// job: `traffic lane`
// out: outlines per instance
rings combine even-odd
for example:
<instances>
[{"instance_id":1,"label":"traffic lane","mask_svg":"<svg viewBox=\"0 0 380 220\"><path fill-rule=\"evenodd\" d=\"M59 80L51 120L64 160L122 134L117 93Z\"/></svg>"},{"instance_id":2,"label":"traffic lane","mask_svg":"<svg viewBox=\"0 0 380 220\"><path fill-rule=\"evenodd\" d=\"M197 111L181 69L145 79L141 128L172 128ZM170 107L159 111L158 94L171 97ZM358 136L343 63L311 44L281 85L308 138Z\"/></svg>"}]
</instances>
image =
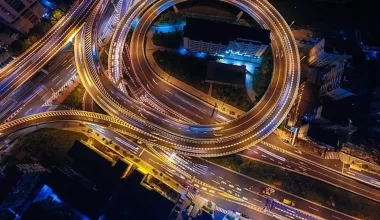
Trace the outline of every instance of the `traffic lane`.
<instances>
[{"instance_id":1,"label":"traffic lane","mask_svg":"<svg viewBox=\"0 0 380 220\"><path fill-rule=\"evenodd\" d=\"M261 195L258 197L256 196L260 194L260 189L263 188L268 187L268 185L253 179L249 178L237 173L215 165L206 161L195 158L193 159L199 163L209 166L209 171L214 173L206 176L197 176L198 178L202 178L204 182L215 183L211 180L222 183L220 182L225 179L226 186L232 188L228 185L238 186L241 190L242 189L240 194L245 196L245 197L249 198L253 195L257 195L253 198L260 200L263 205L263 199L264 199ZM339 213L338 212L311 202L302 198L277 189L273 197L281 202L285 197L295 202L297 208L312 214L327 218L328 220L332 215L337 216L343 219L354 219L356 218ZM249 189L252 185L256 191L254 192L249 191ZM235 191L232 192L235 193Z\"/></svg>"},{"instance_id":2,"label":"traffic lane","mask_svg":"<svg viewBox=\"0 0 380 220\"><path fill-rule=\"evenodd\" d=\"M71 36L79 27L85 19L90 12L94 9L97 4L89 1L85 1L88 5L88 7L86 7L82 10L78 12L78 19L71 23L66 28L62 28L57 31L58 39L54 39L56 42L50 42L43 45L40 51L36 52L37 59L33 60L33 65L29 66L29 64L22 69L17 71L17 74L11 74L10 78L13 79L6 84L1 86L0 100L3 100L4 98L9 96L9 94L25 82L47 63L53 56L57 54L60 50L66 43ZM12 76L17 75L17 78ZM91 4L88 4L90 2Z\"/></svg>"},{"instance_id":3,"label":"traffic lane","mask_svg":"<svg viewBox=\"0 0 380 220\"><path fill-rule=\"evenodd\" d=\"M234 183L227 179L223 179L223 177L219 176L218 177L219 182L212 180L212 185L215 187L219 186L219 190L221 190L233 197L240 198L242 202L248 202L258 207L263 211L267 205L266 201L266 197L257 192L262 191L262 186L258 189L250 188L249 189L245 188L239 188L243 186ZM309 219L310 215L306 213L287 206L281 205L276 206L280 206L275 209L272 209L271 212L277 214L281 216L291 216L297 219ZM269 210L267 206L266 210ZM252 197L251 194L249 194L252 193ZM214 175L216 174L211 174Z\"/></svg>"},{"instance_id":4,"label":"traffic lane","mask_svg":"<svg viewBox=\"0 0 380 220\"><path fill-rule=\"evenodd\" d=\"M107 76L101 74L100 79L105 90L110 93L115 100L122 106L124 106L124 109L120 109L118 106L119 112L116 114L122 115L126 115L125 110L132 112L137 115L139 115L144 119L149 119L150 122L157 121L157 118L161 119L160 121L154 123L162 124L162 120L169 117L175 120L178 116L171 111L162 112L160 111L153 111L151 106L142 105L142 103L139 103L124 94L109 81ZM92 87L89 92L94 95L100 92L96 87ZM167 121L164 121L165 127L169 128ZM109 103L109 107L115 105L115 103ZM182 127L179 131L183 132ZM96 96L103 96L100 94ZM106 106L105 106L104 110L107 109ZM149 111L145 110L149 108Z\"/></svg>"},{"instance_id":5,"label":"traffic lane","mask_svg":"<svg viewBox=\"0 0 380 220\"><path fill-rule=\"evenodd\" d=\"M139 39L141 40L137 39L134 41L132 38L132 44L131 51L137 51L136 53L136 57L138 58L139 67L141 68L144 68L142 72L143 73L147 72L147 73L151 72L150 69L146 63L146 60L143 54L138 54L140 50L140 49L135 49L134 50L133 45L136 45L140 47L144 44L140 42L139 41L143 40L141 35L139 35L137 36L141 38ZM157 7L150 7L151 11L156 11L157 9ZM141 18L139 24L142 24L143 20L146 23L152 22L148 20L150 22L147 22ZM149 12L145 14L154 15L154 13L149 13ZM147 28L150 28L147 25L145 28L145 32ZM139 30L138 32L144 33L144 31ZM141 62L145 65L142 67L141 66ZM281 74L275 74L275 76L279 75ZM151 21L153 18L150 18ZM135 56L132 56L133 59ZM139 60L143 60L140 62ZM278 90L273 90L276 91ZM277 60L276 58L275 60ZM149 76L148 78L150 78ZM237 120L239 120L238 118Z\"/></svg>"},{"instance_id":6,"label":"traffic lane","mask_svg":"<svg viewBox=\"0 0 380 220\"><path fill-rule=\"evenodd\" d=\"M274 145L292 153L298 154L299 156L304 158L308 160L314 161L317 163L322 165L327 166L340 172L342 168L343 164L340 160L327 160L316 155L310 154L306 152L304 152L297 148L283 142L280 137L274 133L273 133L264 139L264 141L270 144ZM301 151L302 153L303 154L298 153Z\"/></svg>"},{"instance_id":7,"label":"traffic lane","mask_svg":"<svg viewBox=\"0 0 380 220\"><path fill-rule=\"evenodd\" d=\"M136 144L136 140L132 140L131 138L127 138L123 135L87 122L86 127L94 129L93 133L87 136L91 136L99 132L103 137L104 136L113 141L113 143L118 145L124 148L131 153L135 154L138 157L146 162L155 169L159 172L164 173L172 178L176 179L179 182L191 182L191 179L184 179L177 176L173 176L171 172L168 172L168 167L163 165L157 157L153 154L148 151L144 150L146 148L140 146ZM242 212L247 214L255 219L261 219L265 220L268 219L275 219L264 214L253 210L225 200L222 198L211 196L208 194L201 193L201 195L206 197L217 204L220 207L227 209L231 209ZM76 124L69 126L73 128L78 127L83 130L83 127L80 127L79 124L75 123ZM126 142L129 145L134 145L134 148L129 147L131 146L126 146ZM34 131L35 129L28 128L23 131L29 130ZM64 126L66 130L70 127ZM139 149L137 152L135 148ZM48 127L51 125L45 125ZM51 124L53 127L55 125ZM23 132L22 130L18 132Z\"/></svg>"},{"instance_id":8,"label":"traffic lane","mask_svg":"<svg viewBox=\"0 0 380 220\"><path fill-rule=\"evenodd\" d=\"M89 111L93 112L94 110L94 102L91 96L86 92L85 92L84 96L83 100L84 98L84 106L85 110L84 108L85 111Z\"/></svg>"},{"instance_id":9,"label":"traffic lane","mask_svg":"<svg viewBox=\"0 0 380 220\"><path fill-rule=\"evenodd\" d=\"M58 65L54 65L48 69L50 74L41 83L43 89L39 91L37 95L30 100L28 100L25 106L23 106L21 110L16 114L15 118L19 118L36 113L33 109L37 110L48 100L60 89L70 80L75 72L75 66L72 65L73 57L67 57L62 60L58 60Z\"/></svg>"},{"instance_id":10,"label":"traffic lane","mask_svg":"<svg viewBox=\"0 0 380 220\"><path fill-rule=\"evenodd\" d=\"M210 193L206 193L201 190L200 191L200 195L203 197L216 203L218 207L220 207L226 210L236 211L247 215L252 219L263 220L273 220L277 218L275 218L263 213L236 203L228 201L226 201L226 199L218 197L218 196L211 195Z\"/></svg>"},{"instance_id":11,"label":"traffic lane","mask_svg":"<svg viewBox=\"0 0 380 220\"><path fill-rule=\"evenodd\" d=\"M28 59L32 57L35 53L37 51L48 42L51 37L57 36L56 32L60 29L66 24L73 23L72 19L77 19L77 15L81 10L82 12L83 8L87 6L90 1L75 1L72 6L71 6L69 11L64 17L64 18L59 20L57 24L52 27L42 38L38 43L32 45L26 52L22 54L15 60L9 64L1 70L0 71L0 81L2 81L4 76L5 77L6 77L13 72L17 68L26 64Z\"/></svg>"},{"instance_id":12,"label":"traffic lane","mask_svg":"<svg viewBox=\"0 0 380 220\"><path fill-rule=\"evenodd\" d=\"M355 178L357 178L361 180L377 186L380 187L380 183L379 180L366 175L361 173L360 172L349 169L343 168L342 172L345 174L346 174Z\"/></svg>"},{"instance_id":13,"label":"traffic lane","mask_svg":"<svg viewBox=\"0 0 380 220\"><path fill-rule=\"evenodd\" d=\"M318 179L326 182L341 188L348 190L376 201L380 201L380 191L372 187L340 174L336 172L309 162L309 161L300 159L288 154L281 154L280 152L268 147L267 147L259 154L257 149L265 148L263 145L258 144L258 146L252 150L247 150L242 152L243 155L246 156L259 159L274 165L280 166L287 169L293 170L300 173L304 175L306 174Z\"/></svg>"},{"instance_id":14,"label":"traffic lane","mask_svg":"<svg viewBox=\"0 0 380 220\"><path fill-rule=\"evenodd\" d=\"M27 102L27 104L18 112L14 118L15 119L23 117L41 112L40 107L44 105L49 98L50 98L61 88L69 81L72 76L68 74L67 75L63 77L56 83L52 82L51 84L54 84L49 88L51 89L46 89L50 87L47 86L39 92L37 96Z\"/></svg>"},{"instance_id":15,"label":"traffic lane","mask_svg":"<svg viewBox=\"0 0 380 220\"><path fill-rule=\"evenodd\" d=\"M142 86L148 94L158 100L161 106L164 105L166 109L171 109L171 110L181 114L190 119L198 123L205 124L212 124L216 123L215 119L211 116L213 111L199 104L201 103L194 103L194 99L188 100L187 97L183 93L179 93L172 88L173 87L166 86L165 87L163 83L159 84L154 83L153 78L156 82L161 80L152 75L150 76L143 74L137 74ZM147 77L149 77L152 81L148 81Z\"/></svg>"},{"instance_id":16,"label":"traffic lane","mask_svg":"<svg viewBox=\"0 0 380 220\"><path fill-rule=\"evenodd\" d=\"M146 73L152 72L149 70L151 69L145 66L140 68L144 68L144 70L146 70L141 72L145 73L148 72ZM249 125L250 124L246 121L243 123L239 124L239 126L245 125ZM226 131L226 133L228 133L227 128L224 128L224 131ZM141 59L145 59L145 57L141 57L143 58L138 58ZM180 93L182 91L176 91ZM271 91L275 91L277 90L273 90ZM263 116L262 114L259 116ZM234 123L237 124L237 123L238 122ZM139 43L134 43L137 44ZM173 91L172 93L174 94ZM240 119L235 119L238 120ZM236 128L235 126L234 129ZM226 135L227 135L227 134L223 134ZM154 77L153 75L152 77ZM167 85L166 87L168 87ZM194 101L196 101L195 99Z\"/></svg>"},{"instance_id":17,"label":"traffic lane","mask_svg":"<svg viewBox=\"0 0 380 220\"><path fill-rule=\"evenodd\" d=\"M212 113L212 109L192 103L187 100L186 101L187 97L180 94L175 93L170 87L162 85L165 83L162 80L158 79L153 76L150 81L148 81L144 87L148 90L146 93L151 100L157 100L159 106L164 109L168 111L174 112L193 121L192 123L213 124L218 122L215 118L211 117ZM132 69L128 55L129 51L123 53L123 58L128 72L123 74L127 76L126 77L131 79L131 81L126 81L129 88L133 90L135 94L138 98L142 97L137 94L141 92L142 84ZM171 105L162 104L162 99L167 103ZM175 107L177 109L172 109Z\"/></svg>"}]
</instances>

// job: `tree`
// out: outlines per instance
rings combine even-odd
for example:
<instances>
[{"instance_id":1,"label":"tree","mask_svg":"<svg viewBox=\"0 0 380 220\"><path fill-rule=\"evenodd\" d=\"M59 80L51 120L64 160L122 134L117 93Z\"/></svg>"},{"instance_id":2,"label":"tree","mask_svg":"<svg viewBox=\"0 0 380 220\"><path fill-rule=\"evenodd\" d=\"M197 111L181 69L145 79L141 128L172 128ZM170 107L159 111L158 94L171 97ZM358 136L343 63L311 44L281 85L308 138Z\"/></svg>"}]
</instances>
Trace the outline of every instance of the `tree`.
<instances>
[{"instance_id":1,"label":"tree","mask_svg":"<svg viewBox=\"0 0 380 220\"><path fill-rule=\"evenodd\" d=\"M59 8L57 8L53 10L51 14L51 16L50 23L52 24L56 24L64 15L64 11L63 11Z\"/></svg>"},{"instance_id":2,"label":"tree","mask_svg":"<svg viewBox=\"0 0 380 220\"><path fill-rule=\"evenodd\" d=\"M14 41L10 44L8 48L11 54L15 56L19 56L24 51L23 42L19 40L16 40Z\"/></svg>"}]
</instances>

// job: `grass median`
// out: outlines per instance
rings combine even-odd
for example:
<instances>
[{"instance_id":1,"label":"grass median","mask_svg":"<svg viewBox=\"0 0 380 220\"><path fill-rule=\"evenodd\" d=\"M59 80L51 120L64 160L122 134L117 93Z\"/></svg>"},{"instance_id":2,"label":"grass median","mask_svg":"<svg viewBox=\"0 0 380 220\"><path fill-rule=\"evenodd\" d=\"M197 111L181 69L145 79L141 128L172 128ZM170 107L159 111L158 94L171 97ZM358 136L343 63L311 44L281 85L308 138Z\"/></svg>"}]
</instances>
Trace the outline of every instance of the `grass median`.
<instances>
[{"instance_id":1,"label":"grass median","mask_svg":"<svg viewBox=\"0 0 380 220\"><path fill-rule=\"evenodd\" d=\"M67 153L73 144L75 140L80 140L87 141L88 137L81 133L71 131L54 129L50 128L43 128L34 132L27 134L19 139L18 141L12 149L12 154L16 154L21 151L30 152L31 156L36 158L43 164L48 166L53 165L67 164L71 162L71 159L67 155Z\"/></svg>"},{"instance_id":2,"label":"grass median","mask_svg":"<svg viewBox=\"0 0 380 220\"><path fill-rule=\"evenodd\" d=\"M79 83L75 88L64 100L61 104L62 105L71 107L77 109L82 109L83 99L84 94L86 90L85 89L82 84Z\"/></svg>"},{"instance_id":3,"label":"grass median","mask_svg":"<svg viewBox=\"0 0 380 220\"><path fill-rule=\"evenodd\" d=\"M305 176L263 163L247 159L238 155L232 155L228 156L208 159L210 161L258 180L275 186L278 188L290 193L318 203L344 213L364 219L371 220L378 220L379 218L380 203L371 200L342 189L333 186L318 180ZM332 201L335 202L335 207L330 206Z\"/></svg>"}]
</instances>

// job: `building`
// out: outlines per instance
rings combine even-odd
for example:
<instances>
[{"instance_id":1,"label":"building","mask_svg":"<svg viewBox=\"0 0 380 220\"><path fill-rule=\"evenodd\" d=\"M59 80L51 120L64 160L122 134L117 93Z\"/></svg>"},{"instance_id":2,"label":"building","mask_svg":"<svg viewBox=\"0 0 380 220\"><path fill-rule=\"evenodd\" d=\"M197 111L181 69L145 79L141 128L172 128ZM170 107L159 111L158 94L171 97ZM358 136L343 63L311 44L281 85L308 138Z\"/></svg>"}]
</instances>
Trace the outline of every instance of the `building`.
<instances>
[{"instance_id":1,"label":"building","mask_svg":"<svg viewBox=\"0 0 380 220\"><path fill-rule=\"evenodd\" d=\"M360 92L360 85L361 81L359 72L349 63L343 62L337 62L336 65L327 68L326 72L322 75L322 83L320 89L320 96L327 95L335 100L343 99L344 98L355 95Z\"/></svg>"},{"instance_id":2,"label":"building","mask_svg":"<svg viewBox=\"0 0 380 220\"><path fill-rule=\"evenodd\" d=\"M14 58L9 52L4 49L0 48L0 69L1 69L11 62Z\"/></svg>"},{"instance_id":3,"label":"building","mask_svg":"<svg viewBox=\"0 0 380 220\"><path fill-rule=\"evenodd\" d=\"M108 191L108 190L112 191L111 186L116 186L124 173L129 166L121 160L117 160L115 164L114 161L111 161L104 157L96 151L79 141L75 141L73 145L70 149L67 154L73 159L73 167L75 171L89 180L96 185L98 189Z\"/></svg>"},{"instance_id":4,"label":"building","mask_svg":"<svg viewBox=\"0 0 380 220\"><path fill-rule=\"evenodd\" d=\"M215 62L209 62L207 66L207 70L206 75L205 82L219 84L236 86L240 87L244 87L245 83L245 79L246 73L245 66L238 66L234 65Z\"/></svg>"},{"instance_id":5,"label":"building","mask_svg":"<svg viewBox=\"0 0 380 220\"><path fill-rule=\"evenodd\" d=\"M5 24L23 33L27 33L33 26L37 24L42 17L46 13L46 9L42 6L38 0L2 0L0 3L0 21Z\"/></svg>"},{"instance_id":6,"label":"building","mask_svg":"<svg viewBox=\"0 0 380 220\"><path fill-rule=\"evenodd\" d=\"M49 172L48 170L40 165L41 164L19 164L12 166L6 167L4 171L5 177L0 180L1 185L0 190L0 210L2 210L22 205L29 197L34 190L39 181L43 176Z\"/></svg>"},{"instance_id":7,"label":"building","mask_svg":"<svg viewBox=\"0 0 380 220\"><path fill-rule=\"evenodd\" d=\"M213 21L197 19L188 19L184 28L184 35L183 39L185 48L191 52L203 52L211 54L220 54L231 53L249 57L260 57L268 47L271 41L270 38L270 31L265 29L255 28L250 27ZM226 32L228 29L228 35ZM201 31L206 30L208 31Z\"/></svg>"},{"instance_id":8,"label":"building","mask_svg":"<svg viewBox=\"0 0 380 220\"><path fill-rule=\"evenodd\" d=\"M332 64L336 62L344 61L352 57L352 42L348 42L348 41L324 38L309 51L308 64L313 67L325 67Z\"/></svg>"},{"instance_id":9,"label":"building","mask_svg":"<svg viewBox=\"0 0 380 220\"><path fill-rule=\"evenodd\" d=\"M322 105L319 106L313 121L312 121L306 126L301 127L300 132L306 139L311 140L318 143L318 144L333 147L338 147L344 142L346 137L356 131L357 129L351 122L351 118L355 112L355 109L353 103L353 99L349 97L337 101L329 97L324 97L322 101Z\"/></svg>"}]
</instances>

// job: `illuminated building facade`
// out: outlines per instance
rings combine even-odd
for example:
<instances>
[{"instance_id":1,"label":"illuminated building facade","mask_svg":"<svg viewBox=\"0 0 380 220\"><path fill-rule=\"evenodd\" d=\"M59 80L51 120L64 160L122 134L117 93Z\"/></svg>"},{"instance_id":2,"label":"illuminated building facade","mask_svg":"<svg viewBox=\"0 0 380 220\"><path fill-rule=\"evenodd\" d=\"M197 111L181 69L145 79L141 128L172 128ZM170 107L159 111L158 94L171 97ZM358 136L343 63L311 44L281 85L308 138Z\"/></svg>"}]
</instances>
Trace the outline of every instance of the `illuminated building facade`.
<instances>
[{"instance_id":1,"label":"illuminated building facade","mask_svg":"<svg viewBox=\"0 0 380 220\"><path fill-rule=\"evenodd\" d=\"M351 53L351 49L348 42L344 41L335 40L329 39L323 39L310 50L309 55L308 62L310 66L315 67L325 67L336 62L338 62L346 60L350 58L352 58Z\"/></svg>"},{"instance_id":2,"label":"illuminated building facade","mask_svg":"<svg viewBox=\"0 0 380 220\"><path fill-rule=\"evenodd\" d=\"M31 28L39 22L41 17L46 13L46 9L40 4L38 0L0 0L0 22L4 23L17 30L23 33L27 33Z\"/></svg>"},{"instance_id":3,"label":"illuminated building facade","mask_svg":"<svg viewBox=\"0 0 380 220\"><path fill-rule=\"evenodd\" d=\"M184 35L183 39L184 43L184 48L192 52L202 52L210 54L233 54L248 57L260 57L266 50L270 43L270 31L268 30L232 24L196 19L188 19L184 28ZM200 31L202 30L208 30L206 31Z\"/></svg>"}]
</instances>

